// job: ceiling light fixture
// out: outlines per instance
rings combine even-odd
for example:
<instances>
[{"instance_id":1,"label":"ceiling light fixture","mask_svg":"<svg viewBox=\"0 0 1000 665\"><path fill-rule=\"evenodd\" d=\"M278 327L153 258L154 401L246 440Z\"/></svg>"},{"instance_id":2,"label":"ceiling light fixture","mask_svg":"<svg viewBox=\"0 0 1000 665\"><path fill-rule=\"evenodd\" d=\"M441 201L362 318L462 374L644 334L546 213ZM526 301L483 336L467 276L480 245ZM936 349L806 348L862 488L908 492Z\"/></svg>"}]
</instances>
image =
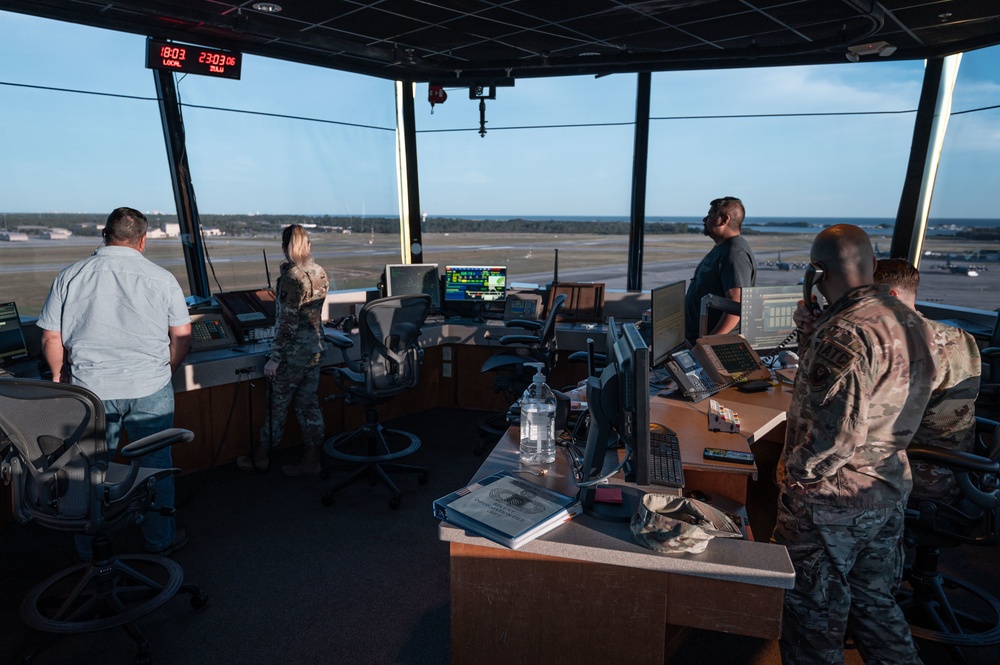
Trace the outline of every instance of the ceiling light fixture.
<instances>
[{"instance_id":1,"label":"ceiling light fixture","mask_svg":"<svg viewBox=\"0 0 1000 665\"><path fill-rule=\"evenodd\" d=\"M266 2L257 2L252 5L252 9L265 13L277 13L282 11L282 7L276 3Z\"/></svg>"}]
</instances>

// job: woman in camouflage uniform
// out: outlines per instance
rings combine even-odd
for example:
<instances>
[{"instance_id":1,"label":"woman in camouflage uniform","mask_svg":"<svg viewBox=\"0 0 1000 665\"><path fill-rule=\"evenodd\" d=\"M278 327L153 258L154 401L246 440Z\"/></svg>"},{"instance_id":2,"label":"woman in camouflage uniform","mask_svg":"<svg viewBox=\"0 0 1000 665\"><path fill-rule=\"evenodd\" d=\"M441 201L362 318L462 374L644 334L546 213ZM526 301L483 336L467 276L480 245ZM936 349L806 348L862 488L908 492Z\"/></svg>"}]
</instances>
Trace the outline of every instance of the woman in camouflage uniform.
<instances>
[{"instance_id":1,"label":"woman in camouflage uniform","mask_svg":"<svg viewBox=\"0 0 1000 665\"><path fill-rule=\"evenodd\" d=\"M314 262L307 233L301 225L294 224L284 228L282 235L282 248L286 258L277 281L275 333L269 359L264 368L264 374L269 379L272 398L270 412L260 432L260 439L251 456L242 456L236 461L241 470L265 472L270 466L269 454L272 447L281 441L288 408L293 403L302 430L303 456L300 463L282 466L282 472L287 476L318 476L320 472L320 446L325 436L325 428L317 394L323 353L322 310L330 284L323 268Z\"/></svg>"}]
</instances>

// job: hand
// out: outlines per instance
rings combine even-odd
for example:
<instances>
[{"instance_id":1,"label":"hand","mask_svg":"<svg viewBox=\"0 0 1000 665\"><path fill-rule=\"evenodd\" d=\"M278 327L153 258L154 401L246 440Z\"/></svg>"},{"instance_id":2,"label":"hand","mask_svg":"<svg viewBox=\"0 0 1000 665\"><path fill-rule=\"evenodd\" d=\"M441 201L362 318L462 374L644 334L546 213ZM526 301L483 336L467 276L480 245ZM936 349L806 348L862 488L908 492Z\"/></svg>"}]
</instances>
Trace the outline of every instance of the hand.
<instances>
[{"instance_id":1,"label":"hand","mask_svg":"<svg viewBox=\"0 0 1000 665\"><path fill-rule=\"evenodd\" d=\"M804 300L799 300L795 311L793 314L793 320L800 333L808 335L812 333L815 329L815 324L820 315L818 310L807 306ZM816 298L812 295L812 302L816 304Z\"/></svg>"},{"instance_id":2,"label":"hand","mask_svg":"<svg viewBox=\"0 0 1000 665\"><path fill-rule=\"evenodd\" d=\"M271 379L275 378L278 372L279 366L280 368L280 363L274 361L269 359L265 365L263 372L266 377Z\"/></svg>"}]
</instances>

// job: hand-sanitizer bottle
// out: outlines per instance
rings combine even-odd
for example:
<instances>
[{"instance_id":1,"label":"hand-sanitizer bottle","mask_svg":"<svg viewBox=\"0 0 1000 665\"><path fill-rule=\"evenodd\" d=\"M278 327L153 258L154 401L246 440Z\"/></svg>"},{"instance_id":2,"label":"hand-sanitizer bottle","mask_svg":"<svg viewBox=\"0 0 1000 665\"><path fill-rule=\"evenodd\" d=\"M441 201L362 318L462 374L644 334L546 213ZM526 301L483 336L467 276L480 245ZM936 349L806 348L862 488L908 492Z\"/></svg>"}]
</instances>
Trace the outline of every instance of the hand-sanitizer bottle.
<instances>
[{"instance_id":1,"label":"hand-sanitizer bottle","mask_svg":"<svg viewBox=\"0 0 1000 665\"><path fill-rule=\"evenodd\" d=\"M523 393L520 409L520 458L523 463L536 465L553 463L555 459L555 425L556 399L551 389L545 384L545 377L542 371L545 366L541 363L524 363L528 366L535 366L537 371L533 378L533 382Z\"/></svg>"}]
</instances>

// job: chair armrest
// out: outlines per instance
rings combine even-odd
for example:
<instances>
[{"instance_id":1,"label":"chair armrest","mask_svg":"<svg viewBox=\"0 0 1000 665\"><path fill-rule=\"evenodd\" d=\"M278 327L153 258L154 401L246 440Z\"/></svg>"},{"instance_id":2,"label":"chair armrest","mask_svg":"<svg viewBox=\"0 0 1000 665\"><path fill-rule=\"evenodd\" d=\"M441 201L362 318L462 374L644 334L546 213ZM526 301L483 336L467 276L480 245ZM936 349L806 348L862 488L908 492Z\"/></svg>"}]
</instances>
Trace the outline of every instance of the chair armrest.
<instances>
[{"instance_id":1,"label":"chair armrest","mask_svg":"<svg viewBox=\"0 0 1000 665\"><path fill-rule=\"evenodd\" d=\"M354 344L353 338L345 333L333 331L326 331L324 334L324 339L330 344L339 349L344 350L352 348Z\"/></svg>"},{"instance_id":2,"label":"chair armrest","mask_svg":"<svg viewBox=\"0 0 1000 665\"><path fill-rule=\"evenodd\" d=\"M122 457L129 459L141 457L166 447L182 442L191 442L194 438L194 433L188 430L179 428L171 428L130 443L119 450Z\"/></svg>"},{"instance_id":3,"label":"chair armrest","mask_svg":"<svg viewBox=\"0 0 1000 665\"><path fill-rule=\"evenodd\" d=\"M912 445L907 448L907 455L910 461L921 461L947 467L955 471L962 471L978 473L1000 473L1000 463L992 461L986 458L970 453L920 445Z\"/></svg>"},{"instance_id":4,"label":"chair armrest","mask_svg":"<svg viewBox=\"0 0 1000 665\"><path fill-rule=\"evenodd\" d=\"M537 336L524 334L511 334L502 336L499 340L501 345L505 345L520 344L528 346L537 346L541 340Z\"/></svg>"},{"instance_id":5,"label":"chair armrest","mask_svg":"<svg viewBox=\"0 0 1000 665\"><path fill-rule=\"evenodd\" d=\"M1000 357L1000 347L988 347L981 350L980 354L983 359L990 359Z\"/></svg>"},{"instance_id":6,"label":"chair armrest","mask_svg":"<svg viewBox=\"0 0 1000 665\"><path fill-rule=\"evenodd\" d=\"M504 322L504 326L510 328L520 328L526 330L532 330L537 331L542 329L543 323L539 321L526 320L520 319L514 319Z\"/></svg>"},{"instance_id":7,"label":"chair armrest","mask_svg":"<svg viewBox=\"0 0 1000 665\"><path fill-rule=\"evenodd\" d=\"M961 492L961 496L982 509L992 511L1000 507L1000 490L995 487L996 474L1000 471L1000 463L988 459L974 454L919 445L907 448L907 455L910 461L921 461L937 465L952 470ZM981 481L988 476L985 489L976 485L973 481L972 474L977 474L977 480Z\"/></svg>"}]
</instances>

